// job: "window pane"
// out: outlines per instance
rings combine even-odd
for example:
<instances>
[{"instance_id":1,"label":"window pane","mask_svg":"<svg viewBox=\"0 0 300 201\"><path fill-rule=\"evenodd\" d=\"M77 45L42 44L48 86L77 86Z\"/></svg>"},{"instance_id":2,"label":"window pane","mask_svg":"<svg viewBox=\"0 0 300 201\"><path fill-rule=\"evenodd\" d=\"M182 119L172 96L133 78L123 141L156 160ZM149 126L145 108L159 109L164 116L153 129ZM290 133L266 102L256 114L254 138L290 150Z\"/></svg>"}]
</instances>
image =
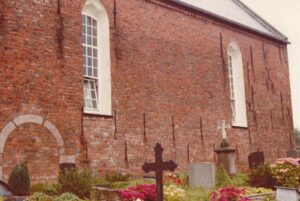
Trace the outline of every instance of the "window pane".
<instances>
[{"instance_id":1,"label":"window pane","mask_svg":"<svg viewBox=\"0 0 300 201\"><path fill-rule=\"evenodd\" d=\"M97 46L97 39L95 38L93 38L93 45L96 46Z\"/></svg>"},{"instance_id":2,"label":"window pane","mask_svg":"<svg viewBox=\"0 0 300 201\"><path fill-rule=\"evenodd\" d=\"M88 67L88 76L92 76L92 68Z\"/></svg>"},{"instance_id":3,"label":"window pane","mask_svg":"<svg viewBox=\"0 0 300 201\"><path fill-rule=\"evenodd\" d=\"M93 75L94 77L98 77L98 73L97 68L94 68L93 71Z\"/></svg>"},{"instance_id":4,"label":"window pane","mask_svg":"<svg viewBox=\"0 0 300 201\"><path fill-rule=\"evenodd\" d=\"M94 81L91 81L90 83L90 87L91 89L95 89L95 85Z\"/></svg>"},{"instance_id":5,"label":"window pane","mask_svg":"<svg viewBox=\"0 0 300 201\"><path fill-rule=\"evenodd\" d=\"M82 43L85 44L86 42L86 36L84 34L82 37Z\"/></svg>"},{"instance_id":6,"label":"window pane","mask_svg":"<svg viewBox=\"0 0 300 201\"><path fill-rule=\"evenodd\" d=\"M89 36L87 36L87 43L88 45L92 45L91 37Z\"/></svg>"},{"instance_id":7,"label":"window pane","mask_svg":"<svg viewBox=\"0 0 300 201\"><path fill-rule=\"evenodd\" d=\"M93 26L96 27L97 27L97 22L94 18L93 20Z\"/></svg>"},{"instance_id":8,"label":"window pane","mask_svg":"<svg viewBox=\"0 0 300 201\"><path fill-rule=\"evenodd\" d=\"M88 47L87 50L88 50L87 53L88 51L88 56L92 56L92 48Z\"/></svg>"},{"instance_id":9,"label":"window pane","mask_svg":"<svg viewBox=\"0 0 300 201\"><path fill-rule=\"evenodd\" d=\"M88 57L88 66L92 66L92 61L91 57Z\"/></svg>"},{"instance_id":10,"label":"window pane","mask_svg":"<svg viewBox=\"0 0 300 201\"><path fill-rule=\"evenodd\" d=\"M87 35L91 35L91 27L87 26Z\"/></svg>"},{"instance_id":11,"label":"window pane","mask_svg":"<svg viewBox=\"0 0 300 201\"><path fill-rule=\"evenodd\" d=\"M97 104L96 100L91 101L93 102L93 109L97 109Z\"/></svg>"},{"instance_id":12,"label":"window pane","mask_svg":"<svg viewBox=\"0 0 300 201\"><path fill-rule=\"evenodd\" d=\"M97 49L95 48L93 48L93 57L97 57Z\"/></svg>"},{"instance_id":13,"label":"window pane","mask_svg":"<svg viewBox=\"0 0 300 201\"><path fill-rule=\"evenodd\" d=\"M92 21L91 17L87 16L87 25L90 26L91 26L91 19Z\"/></svg>"},{"instance_id":14,"label":"window pane","mask_svg":"<svg viewBox=\"0 0 300 201\"><path fill-rule=\"evenodd\" d=\"M93 36L97 37L97 29L95 28L93 28Z\"/></svg>"},{"instance_id":15,"label":"window pane","mask_svg":"<svg viewBox=\"0 0 300 201\"><path fill-rule=\"evenodd\" d=\"M91 98L92 96L92 99L96 99L96 95L95 91L92 91L91 96L92 94Z\"/></svg>"},{"instance_id":16,"label":"window pane","mask_svg":"<svg viewBox=\"0 0 300 201\"><path fill-rule=\"evenodd\" d=\"M97 64L97 62L98 64L97 59L94 58L93 61L93 66L96 67L99 65Z\"/></svg>"},{"instance_id":17,"label":"window pane","mask_svg":"<svg viewBox=\"0 0 300 201\"><path fill-rule=\"evenodd\" d=\"M92 100L87 100L87 108L93 109L92 102Z\"/></svg>"}]
</instances>

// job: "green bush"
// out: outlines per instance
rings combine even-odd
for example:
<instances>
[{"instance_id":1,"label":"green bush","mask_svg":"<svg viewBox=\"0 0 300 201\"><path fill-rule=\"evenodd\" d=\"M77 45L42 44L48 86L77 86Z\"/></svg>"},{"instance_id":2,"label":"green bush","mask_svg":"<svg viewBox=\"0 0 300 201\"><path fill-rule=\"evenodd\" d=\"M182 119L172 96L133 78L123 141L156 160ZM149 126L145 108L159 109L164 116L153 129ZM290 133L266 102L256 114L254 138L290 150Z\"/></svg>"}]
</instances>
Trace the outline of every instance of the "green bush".
<instances>
[{"instance_id":1,"label":"green bush","mask_svg":"<svg viewBox=\"0 0 300 201\"><path fill-rule=\"evenodd\" d=\"M54 195L58 195L58 186L55 184L39 183L37 184L35 184L30 187L30 192L33 193L39 192L42 193L52 196Z\"/></svg>"},{"instance_id":2,"label":"green bush","mask_svg":"<svg viewBox=\"0 0 300 201\"><path fill-rule=\"evenodd\" d=\"M237 174L232 177L231 178L232 185L238 187L242 187L249 186L248 180L249 182L249 177L247 173L239 173Z\"/></svg>"},{"instance_id":3,"label":"green bush","mask_svg":"<svg viewBox=\"0 0 300 201\"><path fill-rule=\"evenodd\" d=\"M72 169L65 170L64 172L60 172L59 177L59 191L62 193L68 193L66 192L72 193L76 195L81 198L88 198L90 194L90 192L92 188L93 183L93 179L91 173L88 171L80 171L76 168L72 168Z\"/></svg>"},{"instance_id":4,"label":"green bush","mask_svg":"<svg viewBox=\"0 0 300 201\"><path fill-rule=\"evenodd\" d=\"M262 164L257 167L250 170L249 175L249 184L250 182L251 186L258 187L271 188L273 189L276 184L276 181L273 179L271 169L269 164L267 163L263 164Z\"/></svg>"},{"instance_id":5,"label":"green bush","mask_svg":"<svg viewBox=\"0 0 300 201\"><path fill-rule=\"evenodd\" d=\"M276 181L277 185L286 187L297 188L300 184L300 159L288 158L282 158L280 159L279 159L274 163L270 165L271 170L273 177Z\"/></svg>"},{"instance_id":6,"label":"green bush","mask_svg":"<svg viewBox=\"0 0 300 201\"><path fill-rule=\"evenodd\" d=\"M10 173L8 183L10 191L15 195L20 196L27 195L29 194L30 182L30 178L26 162L16 165Z\"/></svg>"},{"instance_id":7,"label":"green bush","mask_svg":"<svg viewBox=\"0 0 300 201\"><path fill-rule=\"evenodd\" d=\"M105 180L111 183L116 182L124 182L129 181L130 175L131 174L127 174L118 172L106 172L105 175Z\"/></svg>"},{"instance_id":8,"label":"green bush","mask_svg":"<svg viewBox=\"0 0 300 201\"><path fill-rule=\"evenodd\" d=\"M49 196L43 193L37 192L35 193L26 199L26 201L52 201L52 197Z\"/></svg>"},{"instance_id":9,"label":"green bush","mask_svg":"<svg viewBox=\"0 0 300 201\"><path fill-rule=\"evenodd\" d=\"M53 201L84 201L75 195L71 193L63 193L63 194L53 199Z\"/></svg>"},{"instance_id":10,"label":"green bush","mask_svg":"<svg viewBox=\"0 0 300 201\"><path fill-rule=\"evenodd\" d=\"M216 178L216 186L217 188L221 188L229 185L232 185L232 181L230 177L226 171L223 165L220 165L220 166L217 171Z\"/></svg>"}]
</instances>

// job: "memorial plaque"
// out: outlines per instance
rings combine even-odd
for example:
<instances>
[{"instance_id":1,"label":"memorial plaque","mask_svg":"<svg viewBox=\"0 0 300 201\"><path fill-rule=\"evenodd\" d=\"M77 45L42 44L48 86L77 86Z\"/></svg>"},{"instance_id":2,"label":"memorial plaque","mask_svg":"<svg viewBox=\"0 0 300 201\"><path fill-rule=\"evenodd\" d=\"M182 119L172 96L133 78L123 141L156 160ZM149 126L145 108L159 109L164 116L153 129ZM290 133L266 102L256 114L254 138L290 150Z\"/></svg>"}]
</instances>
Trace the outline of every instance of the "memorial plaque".
<instances>
[{"instance_id":1,"label":"memorial plaque","mask_svg":"<svg viewBox=\"0 0 300 201\"><path fill-rule=\"evenodd\" d=\"M189 165L188 176L189 174L189 184L191 187L195 187L214 188L215 186L215 178L216 174L215 165L212 163L193 163Z\"/></svg>"},{"instance_id":2,"label":"memorial plaque","mask_svg":"<svg viewBox=\"0 0 300 201\"><path fill-rule=\"evenodd\" d=\"M264 162L264 152L254 152L250 154L249 153L248 159L249 167L250 169L255 168L261 164L265 163Z\"/></svg>"}]
</instances>

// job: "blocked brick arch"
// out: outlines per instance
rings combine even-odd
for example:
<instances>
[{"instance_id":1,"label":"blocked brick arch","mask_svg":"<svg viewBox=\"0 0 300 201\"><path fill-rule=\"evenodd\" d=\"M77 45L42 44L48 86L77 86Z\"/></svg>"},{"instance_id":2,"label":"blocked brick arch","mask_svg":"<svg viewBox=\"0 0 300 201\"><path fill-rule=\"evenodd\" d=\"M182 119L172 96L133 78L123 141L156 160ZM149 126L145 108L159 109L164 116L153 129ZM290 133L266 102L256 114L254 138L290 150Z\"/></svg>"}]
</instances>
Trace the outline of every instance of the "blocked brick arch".
<instances>
[{"instance_id":1,"label":"blocked brick arch","mask_svg":"<svg viewBox=\"0 0 300 201\"><path fill-rule=\"evenodd\" d=\"M32 134L31 133L30 127L38 126L37 133L49 133L54 137L50 140L49 136L42 136L44 141L45 141L45 137L47 137L46 142L49 142L49 150L44 150L44 153L53 155L58 157L58 163L64 163L66 162L71 163L75 163L75 156L71 155L65 155L65 143L63 138L61 134L57 128L52 122L48 120L43 118L42 116L30 114L25 114L27 115L22 115L18 116L6 124L1 131L0 136L0 179L4 180L3 169L4 165L6 162L4 159L4 150L6 143L8 143L9 136L15 131L22 130L25 125L27 125L29 129L29 133L27 136ZM11 150L14 150L14 143L10 142ZM46 153L50 151L53 152L54 149L58 151L55 153ZM14 153L10 153L11 156L15 155ZM24 136L24 141L26 141L26 136ZM45 162L49 162L47 159L45 159ZM39 163L43 163L43 161L39 161ZM58 169L58 165L57 163L56 169ZM19 156L13 156L17 158ZM20 154L25 154L23 153L17 153ZM9 166L14 165L13 163ZM16 149L20 147L15 147Z\"/></svg>"}]
</instances>

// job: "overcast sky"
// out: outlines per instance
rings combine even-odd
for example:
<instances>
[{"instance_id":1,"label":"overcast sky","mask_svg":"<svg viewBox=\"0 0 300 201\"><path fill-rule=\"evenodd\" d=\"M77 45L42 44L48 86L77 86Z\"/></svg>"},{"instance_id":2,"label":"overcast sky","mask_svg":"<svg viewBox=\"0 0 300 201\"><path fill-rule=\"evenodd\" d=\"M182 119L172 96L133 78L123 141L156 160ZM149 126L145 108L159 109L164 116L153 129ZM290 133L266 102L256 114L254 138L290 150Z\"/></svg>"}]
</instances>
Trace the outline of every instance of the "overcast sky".
<instances>
[{"instance_id":1,"label":"overcast sky","mask_svg":"<svg viewBox=\"0 0 300 201\"><path fill-rule=\"evenodd\" d=\"M292 95L293 109L294 123L295 127L300 128L300 64L300 0L242 0L243 2L263 18L274 26L281 32L289 38L289 40L292 44L288 46L289 56L290 75Z\"/></svg>"}]
</instances>

